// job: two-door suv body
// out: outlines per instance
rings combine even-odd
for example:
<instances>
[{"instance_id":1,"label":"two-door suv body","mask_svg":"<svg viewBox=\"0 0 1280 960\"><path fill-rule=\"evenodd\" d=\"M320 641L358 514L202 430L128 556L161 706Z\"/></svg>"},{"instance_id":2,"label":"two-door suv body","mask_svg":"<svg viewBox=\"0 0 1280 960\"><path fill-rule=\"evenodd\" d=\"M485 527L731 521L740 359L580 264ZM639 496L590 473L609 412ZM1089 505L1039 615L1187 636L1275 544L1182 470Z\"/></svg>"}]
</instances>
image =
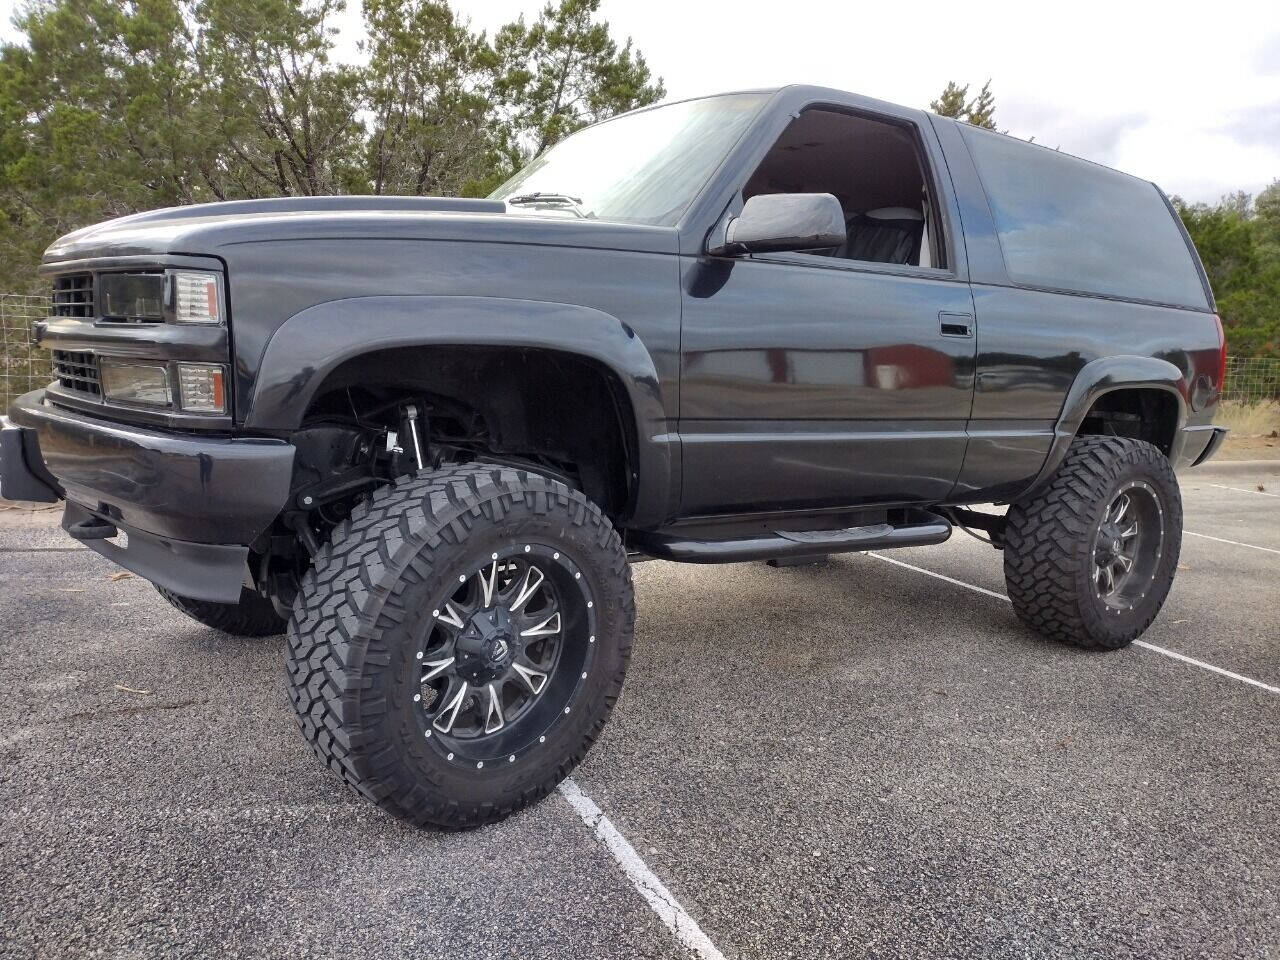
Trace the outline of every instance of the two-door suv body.
<instances>
[{"instance_id":1,"label":"two-door suv body","mask_svg":"<svg viewBox=\"0 0 1280 960\"><path fill-rule=\"evenodd\" d=\"M629 560L644 556L699 563L790 558L941 542L960 524L1002 548L1010 595L1021 618L1051 638L1112 649L1136 638L1158 614L1176 571L1182 514L1175 471L1210 458L1225 433L1211 424L1224 374L1224 340L1205 275L1175 212L1154 184L990 131L831 89L790 87L690 100L634 112L577 133L536 159L487 200L345 197L245 201L142 213L67 234L46 252L54 310L37 335L53 353L54 382L14 403L3 436L3 495L66 502L64 528L99 553L153 581L174 606L203 623L236 633L288 633L288 680L301 728L321 759L368 798L414 822L462 827L495 819L547 793L582 757L617 700L631 649L634 609Z\"/></svg>"}]
</instances>

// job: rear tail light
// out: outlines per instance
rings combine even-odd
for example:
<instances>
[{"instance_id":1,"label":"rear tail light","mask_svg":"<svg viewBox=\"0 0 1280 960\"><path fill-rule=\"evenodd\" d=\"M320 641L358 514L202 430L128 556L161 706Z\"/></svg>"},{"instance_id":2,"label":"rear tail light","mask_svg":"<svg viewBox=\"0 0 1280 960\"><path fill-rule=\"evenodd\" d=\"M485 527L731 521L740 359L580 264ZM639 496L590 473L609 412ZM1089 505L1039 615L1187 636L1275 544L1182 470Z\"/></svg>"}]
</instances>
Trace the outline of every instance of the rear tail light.
<instances>
[{"instance_id":1,"label":"rear tail light","mask_svg":"<svg viewBox=\"0 0 1280 960\"><path fill-rule=\"evenodd\" d=\"M1219 359L1216 383L1217 390L1220 394L1224 387L1227 368L1227 347L1224 328L1220 316L1216 314L1214 315L1219 341Z\"/></svg>"}]
</instances>

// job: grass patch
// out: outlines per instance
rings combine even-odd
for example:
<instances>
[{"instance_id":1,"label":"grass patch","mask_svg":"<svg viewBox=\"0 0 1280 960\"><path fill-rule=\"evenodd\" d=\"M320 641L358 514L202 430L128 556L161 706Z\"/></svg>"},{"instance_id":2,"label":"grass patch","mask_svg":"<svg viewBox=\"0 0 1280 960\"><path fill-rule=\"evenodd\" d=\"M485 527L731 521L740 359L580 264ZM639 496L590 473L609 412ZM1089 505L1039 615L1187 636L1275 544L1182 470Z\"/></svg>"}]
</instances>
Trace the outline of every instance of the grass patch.
<instances>
[{"instance_id":1,"label":"grass patch","mask_svg":"<svg viewBox=\"0 0 1280 960\"><path fill-rule=\"evenodd\" d=\"M1280 402L1272 401L1251 404L1223 401L1219 406L1214 421L1217 425L1228 427L1237 436L1269 436L1276 432L1280 432Z\"/></svg>"}]
</instances>

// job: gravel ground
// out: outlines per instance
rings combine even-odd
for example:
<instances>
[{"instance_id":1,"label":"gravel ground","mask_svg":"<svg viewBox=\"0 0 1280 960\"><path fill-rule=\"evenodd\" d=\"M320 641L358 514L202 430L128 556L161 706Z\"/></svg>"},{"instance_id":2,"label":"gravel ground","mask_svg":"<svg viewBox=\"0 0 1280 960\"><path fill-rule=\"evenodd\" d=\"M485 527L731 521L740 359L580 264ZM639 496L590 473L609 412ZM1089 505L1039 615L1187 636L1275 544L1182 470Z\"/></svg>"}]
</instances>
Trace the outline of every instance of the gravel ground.
<instances>
[{"instance_id":1,"label":"gravel ground","mask_svg":"<svg viewBox=\"0 0 1280 960\"><path fill-rule=\"evenodd\" d=\"M813 567L639 565L637 650L625 694L607 730L575 778L727 957L1280 957L1280 696L1138 647L1103 656L1047 644L1019 626L1007 603L870 556L850 555ZM559 794L493 828L459 835L413 831L354 798L316 763L294 728L283 689L281 639L240 641L185 621L138 578L113 579L115 568L62 536L54 514L0 514L0 944L4 956L606 957L684 957L686 953ZM1218 538L1187 536L1174 593L1146 641L1280 687L1280 554L1219 541L1279 549L1280 466L1226 465L1183 475L1188 531ZM886 556L1002 593L999 554L958 533L947 545Z\"/></svg>"}]
</instances>

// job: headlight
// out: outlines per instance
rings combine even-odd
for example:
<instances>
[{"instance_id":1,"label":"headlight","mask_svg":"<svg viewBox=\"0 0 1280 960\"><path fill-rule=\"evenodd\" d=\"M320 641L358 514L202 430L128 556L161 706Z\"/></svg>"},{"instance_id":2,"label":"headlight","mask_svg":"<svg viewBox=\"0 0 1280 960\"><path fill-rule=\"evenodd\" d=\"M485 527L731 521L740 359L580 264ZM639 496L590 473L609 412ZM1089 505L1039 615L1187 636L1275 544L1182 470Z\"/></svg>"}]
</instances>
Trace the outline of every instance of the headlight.
<instances>
[{"instance_id":1,"label":"headlight","mask_svg":"<svg viewBox=\"0 0 1280 960\"><path fill-rule=\"evenodd\" d=\"M178 370L180 405L183 411L219 414L225 413L225 371L221 365L178 363Z\"/></svg>"},{"instance_id":2,"label":"headlight","mask_svg":"<svg viewBox=\"0 0 1280 960\"><path fill-rule=\"evenodd\" d=\"M173 283L174 321L181 323L200 323L205 324L222 322L218 275L210 273L186 271L176 271L172 273Z\"/></svg>"},{"instance_id":3,"label":"headlight","mask_svg":"<svg viewBox=\"0 0 1280 960\"><path fill-rule=\"evenodd\" d=\"M114 274L104 273L99 276L99 300L102 317L109 319L137 322L161 322L164 318L164 274Z\"/></svg>"},{"instance_id":4,"label":"headlight","mask_svg":"<svg viewBox=\"0 0 1280 960\"><path fill-rule=\"evenodd\" d=\"M166 407L172 406L172 394L169 383L168 372L165 366L115 361L107 358L100 358L100 375L104 397L110 401Z\"/></svg>"}]
</instances>

